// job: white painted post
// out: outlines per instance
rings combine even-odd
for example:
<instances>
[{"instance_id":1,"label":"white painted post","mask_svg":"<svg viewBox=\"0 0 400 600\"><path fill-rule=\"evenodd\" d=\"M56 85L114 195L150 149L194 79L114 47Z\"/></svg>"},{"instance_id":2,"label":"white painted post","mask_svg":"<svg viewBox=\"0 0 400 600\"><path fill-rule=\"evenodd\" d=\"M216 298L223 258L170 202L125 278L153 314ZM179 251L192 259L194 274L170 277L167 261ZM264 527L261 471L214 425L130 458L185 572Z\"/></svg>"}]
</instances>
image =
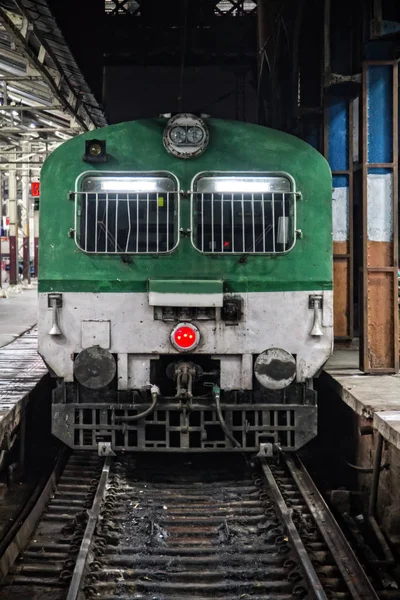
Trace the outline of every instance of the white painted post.
<instances>
[{"instance_id":1,"label":"white painted post","mask_svg":"<svg viewBox=\"0 0 400 600\"><path fill-rule=\"evenodd\" d=\"M23 286L26 288L30 288L30 226L29 222L30 210L30 191L29 164L25 161L29 161L30 148L30 144L27 140L22 143L22 149L23 153L22 158L23 165L22 174L22 227L24 236L23 243Z\"/></svg>"},{"instance_id":2,"label":"white painted post","mask_svg":"<svg viewBox=\"0 0 400 600\"><path fill-rule=\"evenodd\" d=\"M21 291L18 285L19 279L18 248L18 219L17 198L16 153L11 153L8 174L8 212L10 220L9 230L10 260L10 289L19 292Z\"/></svg>"}]
</instances>

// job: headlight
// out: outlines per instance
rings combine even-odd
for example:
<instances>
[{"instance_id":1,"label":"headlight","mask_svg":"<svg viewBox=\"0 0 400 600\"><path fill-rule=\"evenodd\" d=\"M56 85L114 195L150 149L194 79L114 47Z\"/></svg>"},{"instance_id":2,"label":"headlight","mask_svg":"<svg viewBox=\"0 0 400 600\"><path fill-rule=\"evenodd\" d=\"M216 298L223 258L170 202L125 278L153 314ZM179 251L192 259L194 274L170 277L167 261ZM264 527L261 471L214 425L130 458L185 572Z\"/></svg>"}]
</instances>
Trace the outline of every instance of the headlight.
<instances>
[{"instance_id":1,"label":"headlight","mask_svg":"<svg viewBox=\"0 0 400 600\"><path fill-rule=\"evenodd\" d=\"M188 129L187 134L187 141L192 144L200 144L204 136L203 131L200 127L192 127Z\"/></svg>"},{"instance_id":2,"label":"headlight","mask_svg":"<svg viewBox=\"0 0 400 600\"><path fill-rule=\"evenodd\" d=\"M196 157L202 154L208 146L209 136L208 130L202 119L190 114L180 114L173 117L168 121L163 134L163 144L168 153L182 159L187 159Z\"/></svg>"},{"instance_id":3,"label":"headlight","mask_svg":"<svg viewBox=\"0 0 400 600\"><path fill-rule=\"evenodd\" d=\"M171 139L174 144L181 144L185 142L187 138L186 132L184 128L179 126L177 127L173 127L170 132L170 135L169 133Z\"/></svg>"},{"instance_id":4,"label":"headlight","mask_svg":"<svg viewBox=\"0 0 400 600\"><path fill-rule=\"evenodd\" d=\"M296 375L296 361L292 354L280 348L270 348L259 355L255 361L254 370L255 375L260 384L267 389L278 390L283 389L291 384Z\"/></svg>"}]
</instances>

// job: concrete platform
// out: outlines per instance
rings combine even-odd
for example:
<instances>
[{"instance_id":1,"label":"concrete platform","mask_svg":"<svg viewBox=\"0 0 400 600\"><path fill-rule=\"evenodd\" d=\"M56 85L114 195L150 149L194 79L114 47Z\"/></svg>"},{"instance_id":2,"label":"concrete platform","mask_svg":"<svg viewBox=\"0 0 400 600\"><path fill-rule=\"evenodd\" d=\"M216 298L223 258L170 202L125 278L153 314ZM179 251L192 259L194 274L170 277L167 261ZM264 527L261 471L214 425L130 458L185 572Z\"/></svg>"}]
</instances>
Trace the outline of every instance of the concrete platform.
<instances>
[{"instance_id":1,"label":"concrete platform","mask_svg":"<svg viewBox=\"0 0 400 600\"><path fill-rule=\"evenodd\" d=\"M48 371L37 352L37 332L36 328L27 332L9 344L0 348L0 447L7 447L6 435L10 440L14 431L20 423L32 391Z\"/></svg>"},{"instance_id":2,"label":"concrete platform","mask_svg":"<svg viewBox=\"0 0 400 600\"><path fill-rule=\"evenodd\" d=\"M335 350L333 355L326 365L322 376L322 381L334 390L342 399L351 408L359 415L371 419L373 427L382 434L384 438L400 450L400 375L366 375L359 370L358 349Z\"/></svg>"},{"instance_id":3,"label":"concrete platform","mask_svg":"<svg viewBox=\"0 0 400 600\"><path fill-rule=\"evenodd\" d=\"M32 289L25 289L17 294L10 292L8 298L0 298L0 347L10 343L26 331L32 328L37 322L37 287L33 285Z\"/></svg>"},{"instance_id":4,"label":"concrete platform","mask_svg":"<svg viewBox=\"0 0 400 600\"><path fill-rule=\"evenodd\" d=\"M11 439L24 414L25 408L29 401L31 392L47 372L45 365L37 353L37 332L35 326L37 322L37 287L27 290L23 290L17 294L11 292L7 298L0 298L0 447L7 448L7 437Z\"/></svg>"}]
</instances>

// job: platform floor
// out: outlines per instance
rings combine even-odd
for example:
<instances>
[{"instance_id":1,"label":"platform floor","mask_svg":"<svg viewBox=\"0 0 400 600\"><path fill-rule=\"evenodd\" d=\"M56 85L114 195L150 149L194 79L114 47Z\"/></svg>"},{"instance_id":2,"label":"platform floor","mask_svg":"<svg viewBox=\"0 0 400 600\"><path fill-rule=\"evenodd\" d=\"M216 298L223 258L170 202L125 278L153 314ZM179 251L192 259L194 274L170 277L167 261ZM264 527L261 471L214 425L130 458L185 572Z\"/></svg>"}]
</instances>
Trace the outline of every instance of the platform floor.
<instances>
[{"instance_id":1,"label":"platform floor","mask_svg":"<svg viewBox=\"0 0 400 600\"><path fill-rule=\"evenodd\" d=\"M17 294L11 294L6 298L0 298L0 347L10 343L26 331L32 328L37 322L37 287L33 285L32 289L25 289Z\"/></svg>"},{"instance_id":2,"label":"platform floor","mask_svg":"<svg viewBox=\"0 0 400 600\"><path fill-rule=\"evenodd\" d=\"M31 392L48 371L37 352L37 329L33 328L9 344L0 348L0 447L3 447L4 436L12 437L14 431L21 421L26 406L29 401Z\"/></svg>"},{"instance_id":3,"label":"platform floor","mask_svg":"<svg viewBox=\"0 0 400 600\"><path fill-rule=\"evenodd\" d=\"M35 326L37 322L37 287L33 286L31 290L24 289L18 294L12 293L6 298L0 298L0 447L2 447L5 436L11 438L14 431L21 421L26 406L29 401L31 392L47 372L45 365L37 352L37 331Z\"/></svg>"},{"instance_id":4,"label":"platform floor","mask_svg":"<svg viewBox=\"0 0 400 600\"><path fill-rule=\"evenodd\" d=\"M400 375L367 375L359 370L358 349L340 349L334 351L333 355L327 363L322 376L322 381L331 387L342 399L348 405L359 415L371 419L373 427L382 434L384 438L400 450Z\"/></svg>"}]
</instances>

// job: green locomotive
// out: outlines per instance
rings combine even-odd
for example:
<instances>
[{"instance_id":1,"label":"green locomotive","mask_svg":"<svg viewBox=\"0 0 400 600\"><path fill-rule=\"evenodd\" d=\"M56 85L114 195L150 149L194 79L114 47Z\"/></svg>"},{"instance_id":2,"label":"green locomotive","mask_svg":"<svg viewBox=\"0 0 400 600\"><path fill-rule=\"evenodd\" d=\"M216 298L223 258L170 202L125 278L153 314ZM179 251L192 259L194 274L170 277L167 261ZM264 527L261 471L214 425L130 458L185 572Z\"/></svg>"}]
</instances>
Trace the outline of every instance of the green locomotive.
<instances>
[{"instance_id":1,"label":"green locomotive","mask_svg":"<svg viewBox=\"0 0 400 600\"><path fill-rule=\"evenodd\" d=\"M119 124L81 135L61 145L45 162L41 176L39 300L39 352L58 381L52 405L52 432L72 448L97 449L104 454L116 451L257 451L262 443L276 443L286 450L296 450L316 435L317 404L312 382L331 353L333 336L331 173L326 160L309 145L290 135L255 125L180 114L170 117Z\"/></svg>"}]
</instances>

